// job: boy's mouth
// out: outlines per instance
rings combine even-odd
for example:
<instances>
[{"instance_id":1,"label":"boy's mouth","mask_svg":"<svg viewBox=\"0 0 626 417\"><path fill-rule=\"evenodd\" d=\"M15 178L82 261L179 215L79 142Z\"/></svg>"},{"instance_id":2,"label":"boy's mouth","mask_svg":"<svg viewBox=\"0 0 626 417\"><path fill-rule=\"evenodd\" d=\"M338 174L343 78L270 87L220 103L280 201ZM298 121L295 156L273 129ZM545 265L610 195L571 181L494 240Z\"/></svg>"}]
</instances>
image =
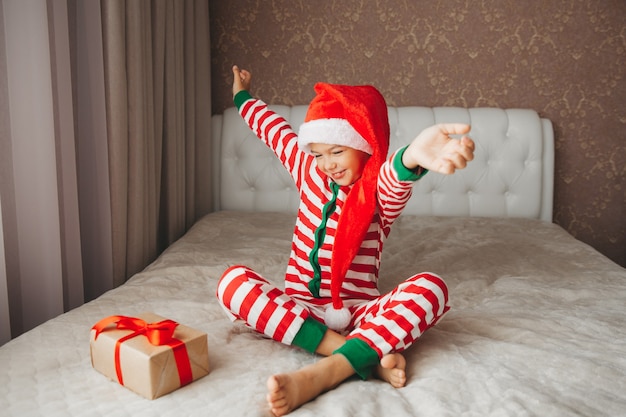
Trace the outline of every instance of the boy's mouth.
<instances>
[{"instance_id":1,"label":"boy's mouth","mask_svg":"<svg viewBox=\"0 0 626 417\"><path fill-rule=\"evenodd\" d=\"M337 180L342 178L345 174L345 170L343 170L341 171L328 174L330 175L332 179Z\"/></svg>"}]
</instances>

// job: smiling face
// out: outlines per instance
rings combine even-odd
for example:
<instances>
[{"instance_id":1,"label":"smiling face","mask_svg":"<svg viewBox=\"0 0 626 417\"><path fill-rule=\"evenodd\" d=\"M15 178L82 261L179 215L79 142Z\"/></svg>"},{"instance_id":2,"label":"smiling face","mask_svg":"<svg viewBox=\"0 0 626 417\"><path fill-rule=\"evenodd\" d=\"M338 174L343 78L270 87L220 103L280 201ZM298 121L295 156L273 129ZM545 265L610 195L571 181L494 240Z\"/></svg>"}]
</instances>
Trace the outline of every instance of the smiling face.
<instances>
[{"instance_id":1,"label":"smiling face","mask_svg":"<svg viewBox=\"0 0 626 417\"><path fill-rule=\"evenodd\" d=\"M370 156L368 153L346 146L332 144L310 143L310 149L311 153L315 158L318 168L335 182L341 186L351 185L361 177L365 165Z\"/></svg>"}]
</instances>

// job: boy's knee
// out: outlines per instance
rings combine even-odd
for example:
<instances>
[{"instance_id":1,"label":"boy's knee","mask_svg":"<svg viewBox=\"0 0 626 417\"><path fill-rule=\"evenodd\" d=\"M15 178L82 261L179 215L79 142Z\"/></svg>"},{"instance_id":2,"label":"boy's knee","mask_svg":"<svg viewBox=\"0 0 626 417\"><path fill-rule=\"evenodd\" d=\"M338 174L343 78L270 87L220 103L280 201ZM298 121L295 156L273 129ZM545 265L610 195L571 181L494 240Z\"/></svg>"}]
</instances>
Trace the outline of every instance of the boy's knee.
<instances>
[{"instance_id":1,"label":"boy's knee","mask_svg":"<svg viewBox=\"0 0 626 417\"><path fill-rule=\"evenodd\" d=\"M412 277L408 280L406 282L411 285L415 285L421 288L428 289L436 290L438 288L445 296L447 298L448 291L448 287L444 280L436 274L430 273L421 273Z\"/></svg>"},{"instance_id":2,"label":"boy's knee","mask_svg":"<svg viewBox=\"0 0 626 417\"><path fill-rule=\"evenodd\" d=\"M403 288L403 292L414 293L417 298L424 298L429 301L433 308L433 313L436 316L442 315L449 310L448 301L449 301L448 292L448 287L441 277L435 274L429 273L422 273L414 276L404 283L407 287Z\"/></svg>"},{"instance_id":3,"label":"boy's knee","mask_svg":"<svg viewBox=\"0 0 626 417\"><path fill-rule=\"evenodd\" d=\"M223 302L223 297L226 289L235 283L245 280L246 276L247 267L240 265L236 265L228 268L222 275L218 281L216 294L218 299Z\"/></svg>"}]
</instances>

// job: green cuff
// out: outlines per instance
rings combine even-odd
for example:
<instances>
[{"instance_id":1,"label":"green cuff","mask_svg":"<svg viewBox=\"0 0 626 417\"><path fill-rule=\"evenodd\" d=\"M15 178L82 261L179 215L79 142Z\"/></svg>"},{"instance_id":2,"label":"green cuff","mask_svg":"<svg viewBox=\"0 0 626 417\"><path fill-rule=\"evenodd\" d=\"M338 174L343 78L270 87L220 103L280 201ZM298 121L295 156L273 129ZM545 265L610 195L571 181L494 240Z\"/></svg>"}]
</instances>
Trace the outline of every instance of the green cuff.
<instances>
[{"instance_id":1,"label":"green cuff","mask_svg":"<svg viewBox=\"0 0 626 417\"><path fill-rule=\"evenodd\" d=\"M399 150L396 155L393 161L393 165L398 174L399 179L402 181L416 181L423 177L428 171L426 168L418 167L414 170L408 169L402 162L402 157L408 146L408 145Z\"/></svg>"},{"instance_id":2,"label":"green cuff","mask_svg":"<svg viewBox=\"0 0 626 417\"><path fill-rule=\"evenodd\" d=\"M238 109L248 100L254 97L246 90L241 90L243 91L239 91L234 97L233 100L236 107Z\"/></svg>"},{"instance_id":3,"label":"green cuff","mask_svg":"<svg viewBox=\"0 0 626 417\"><path fill-rule=\"evenodd\" d=\"M345 344L333 352L333 354L342 354L349 362L359 377L364 380L368 378L371 374L374 366L378 365L380 360L376 351L372 348L363 340L357 338L347 339Z\"/></svg>"},{"instance_id":4,"label":"green cuff","mask_svg":"<svg viewBox=\"0 0 626 417\"><path fill-rule=\"evenodd\" d=\"M305 320L302 326L293 339L292 344L301 348L309 352L314 353L321 342L327 330L327 326L309 316Z\"/></svg>"}]
</instances>

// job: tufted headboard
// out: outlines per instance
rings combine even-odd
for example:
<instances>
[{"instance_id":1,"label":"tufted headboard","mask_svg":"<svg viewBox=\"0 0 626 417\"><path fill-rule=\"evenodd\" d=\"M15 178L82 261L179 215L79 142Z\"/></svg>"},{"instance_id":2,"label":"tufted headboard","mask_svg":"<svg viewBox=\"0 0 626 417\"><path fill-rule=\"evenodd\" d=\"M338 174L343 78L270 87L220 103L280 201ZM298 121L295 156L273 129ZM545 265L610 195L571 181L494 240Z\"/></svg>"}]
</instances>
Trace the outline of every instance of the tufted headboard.
<instances>
[{"instance_id":1,"label":"tufted headboard","mask_svg":"<svg viewBox=\"0 0 626 417\"><path fill-rule=\"evenodd\" d=\"M436 123L459 122L472 124L470 135L476 142L475 159L464 169L448 176L429 173L415 184L412 198L405 209L404 214L447 216L516 217L535 218L550 222L552 218L554 155L554 141L552 124L532 110L520 109L435 107L388 107L391 135L390 151L409 143L422 129ZM214 115L212 119L213 175L215 210L296 212L299 199L294 183L272 152L250 131L234 108L229 108L221 115ZM273 110L285 117L296 131L303 122L307 105L293 106L270 106Z\"/></svg>"}]
</instances>

